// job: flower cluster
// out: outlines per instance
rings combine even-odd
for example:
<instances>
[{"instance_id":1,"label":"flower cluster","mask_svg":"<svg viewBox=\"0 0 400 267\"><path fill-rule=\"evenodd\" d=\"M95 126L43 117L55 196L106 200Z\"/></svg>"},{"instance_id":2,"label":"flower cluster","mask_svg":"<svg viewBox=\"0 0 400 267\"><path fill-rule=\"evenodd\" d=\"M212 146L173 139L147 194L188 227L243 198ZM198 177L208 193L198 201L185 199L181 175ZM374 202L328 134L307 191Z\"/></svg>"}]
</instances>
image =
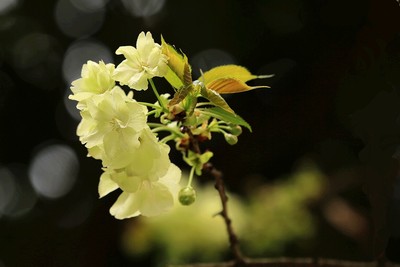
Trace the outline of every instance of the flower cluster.
<instances>
[{"instance_id":1,"label":"flower cluster","mask_svg":"<svg viewBox=\"0 0 400 267\"><path fill-rule=\"evenodd\" d=\"M139 215L153 216L166 211L172 207L177 190L181 174L179 168L170 162L168 154L170 149L166 144L160 142L147 124L147 107L133 99L133 92L127 93L117 84L123 85L127 84L131 89L138 90L147 89L147 80L155 76L161 76L165 75L167 58L162 54L160 45L155 43L150 33L141 33L137 41L137 48L131 47L122 47L116 51L122 54L127 58L115 68L114 64L97 63L89 61L82 68L81 78L73 82L71 89L73 93L69 98L78 101L77 107L80 111L82 118L77 130L80 141L87 147L89 156L102 161L104 172L100 178L99 189L99 195L102 197L119 188L123 191L114 205L110 208L110 213L118 219L128 218Z\"/></svg>"},{"instance_id":2,"label":"flower cluster","mask_svg":"<svg viewBox=\"0 0 400 267\"><path fill-rule=\"evenodd\" d=\"M136 47L122 46L116 50L116 55L123 55L125 59L116 67L109 63L88 61L82 68L81 77L72 83L70 99L77 101L82 119L77 129L77 135L88 150L88 155L102 161L104 173L100 176L99 195L102 197L119 188L123 191L109 212L118 219L128 218L139 215L152 216L165 212L173 206L177 194L182 205L188 205L194 202L196 194L191 185L194 175L201 175L203 167L214 154L210 151L202 151L201 143L211 139L213 133L222 133L229 144L234 145L242 131L242 126L251 130L250 125L235 113L220 94L241 92L265 86L250 86L245 83L256 78L265 78L271 76L255 76L243 67L235 65L220 66L207 71L197 80L192 80L191 67L185 54L177 50L162 39L161 45L155 42L150 32L141 32L138 37ZM169 159L170 146L166 143L175 141L175 148L182 153L183 159L191 168L188 185L179 190L181 171ZM139 102L133 98L133 90L139 91L148 89L149 83L157 100L155 103ZM172 87L173 95L167 93L159 95L152 77L163 77ZM153 116L152 120L148 120L148 116Z\"/></svg>"}]
</instances>

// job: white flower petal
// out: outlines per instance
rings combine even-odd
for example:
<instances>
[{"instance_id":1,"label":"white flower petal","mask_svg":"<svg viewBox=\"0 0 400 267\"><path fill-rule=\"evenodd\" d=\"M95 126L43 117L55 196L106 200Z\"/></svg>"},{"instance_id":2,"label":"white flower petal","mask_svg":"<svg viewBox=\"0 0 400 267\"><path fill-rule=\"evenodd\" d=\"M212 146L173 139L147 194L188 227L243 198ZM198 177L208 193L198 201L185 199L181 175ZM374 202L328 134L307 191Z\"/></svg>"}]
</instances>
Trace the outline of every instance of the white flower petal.
<instances>
[{"instance_id":1,"label":"white flower petal","mask_svg":"<svg viewBox=\"0 0 400 267\"><path fill-rule=\"evenodd\" d=\"M112 180L111 179L110 174L107 172L105 172L101 175L98 187L98 191L100 198L101 198L113 191L119 188L118 184L117 184Z\"/></svg>"},{"instance_id":2,"label":"white flower petal","mask_svg":"<svg viewBox=\"0 0 400 267\"><path fill-rule=\"evenodd\" d=\"M151 52L154 47L158 47L157 43L156 45L155 43L151 33L149 32L148 31L145 35L144 32L141 32L138 37L136 44L137 49L139 54L141 58L148 58Z\"/></svg>"},{"instance_id":3,"label":"white flower petal","mask_svg":"<svg viewBox=\"0 0 400 267\"><path fill-rule=\"evenodd\" d=\"M136 48L135 48L131 46L121 46L116 50L116 54L119 55L124 55L125 58L131 61L136 61L139 56L137 51Z\"/></svg>"},{"instance_id":4,"label":"white flower petal","mask_svg":"<svg viewBox=\"0 0 400 267\"><path fill-rule=\"evenodd\" d=\"M148 87L148 78L151 78L151 76L146 73L145 70L142 70L142 71L134 73L130 78L128 82L128 86L133 89L140 90L146 90Z\"/></svg>"},{"instance_id":5,"label":"white flower petal","mask_svg":"<svg viewBox=\"0 0 400 267\"><path fill-rule=\"evenodd\" d=\"M136 176L128 176L126 172L122 171L123 172L115 172L111 175L111 179L124 191L127 192L132 193L136 192L139 188L142 182L143 182L141 178Z\"/></svg>"},{"instance_id":6,"label":"white flower petal","mask_svg":"<svg viewBox=\"0 0 400 267\"><path fill-rule=\"evenodd\" d=\"M135 151L139 143L138 139L139 135L132 129L124 129L124 132L127 131L131 134L130 138L123 138L121 132L112 131L104 135L103 143L105 155L103 157L103 164L108 167L116 169L124 168L131 163L131 156ZM129 136L129 134L126 135Z\"/></svg>"},{"instance_id":7,"label":"white flower petal","mask_svg":"<svg viewBox=\"0 0 400 267\"><path fill-rule=\"evenodd\" d=\"M181 177L182 174L180 169L175 165L171 163L169 168L167 172L164 176L160 178L159 182L164 184L165 185L173 191L175 190L179 190L179 184Z\"/></svg>"},{"instance_id":8,"label":"white flower petal","mask_svg":"<svg viewBox=\"0 0 400 267\"><path fill-rule=\"evenodd\" d=\"M140 215L139 207L141 203L140 201L135 194L136 193L131 193L123 192L119 197L112 207L110 209L110 214L114 216L114 217L118 219L122 219L134 217Z\"/></svg>"},{"instance_id":9,"label":"white flower petal","mask_svg":"<svg viewBox=\"0 0 400 267\"><path fill-rule=\"evenodd\" d=\"M145 186L141 189L140 195L141 201L140 211L143 216L154 216L162 214L170 210L173 206L174 202L174 198L172 194L166 186L157 182L155 182Z\"/></svg>"}]
</instances>

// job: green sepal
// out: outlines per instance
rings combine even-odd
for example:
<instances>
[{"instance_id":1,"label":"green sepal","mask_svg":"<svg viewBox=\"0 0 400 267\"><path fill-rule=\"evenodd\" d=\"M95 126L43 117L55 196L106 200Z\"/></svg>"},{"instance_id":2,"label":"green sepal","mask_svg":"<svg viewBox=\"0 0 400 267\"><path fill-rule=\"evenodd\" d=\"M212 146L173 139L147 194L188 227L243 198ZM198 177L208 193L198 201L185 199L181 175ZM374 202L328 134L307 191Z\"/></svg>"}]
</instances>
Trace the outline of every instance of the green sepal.
<instances>
[{"instance_id":1,"label":"green sepal","mask_svg":"<svg viewBox=\"0 0 400 267\"><path fill-rule=\"evenodd\" d=\"M175 94L174 93L174 97L170 100L169 105L170 106L172 106L178 104L185 99L186 96L192 91L193 91L193 85L191 84L184 86L177 90Z\"/></svg>"},{"instance_id":2,"label":"green sepal","mask_svg":"<svg viewBox=\"0 0 400 267\"><path fill-rule=\"evenodd\" d=\"M190 166L195 167L195 173L197 176L201 176L202 172L203 165L209 161L213 155L213 152L209 151L207 151L202 154L198 154L190 150L189 150L186 155L183 156L184 161Z\"/></svg>"},{"instance_id":3,"label":"green sepal","mask_svg":"<svg viewBox=\"0 0 400 267\"><path fill-rule=\"evenodd\" d=\"M202 109L201 112L202 113L209 116L216 118L225 122L234 124L246 127L251 133L252 131L251 126L242 118L238 115L234 113L229 112L224 109L220 107L214 107L210 108Z\"/></svg>"}]
</instances>

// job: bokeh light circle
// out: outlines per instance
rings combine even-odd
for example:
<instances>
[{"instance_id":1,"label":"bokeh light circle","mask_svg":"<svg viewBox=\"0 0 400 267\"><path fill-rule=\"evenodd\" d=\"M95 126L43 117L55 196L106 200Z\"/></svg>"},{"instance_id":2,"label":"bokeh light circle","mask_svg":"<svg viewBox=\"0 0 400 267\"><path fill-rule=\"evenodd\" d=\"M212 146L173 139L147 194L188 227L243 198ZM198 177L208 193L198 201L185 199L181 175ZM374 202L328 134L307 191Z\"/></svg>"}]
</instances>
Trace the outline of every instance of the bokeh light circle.
<instances>
[{"instance_id":1,"label":"bokeh light circle","mask_svg":"<svg viewBox=\"0 0 400 267\"><path fill-rule=\"evenodd\" d=\"M37 201L37 196L32 187L28 178L26 165L14 163L6 166L0 166L0 217L4 216L11 218L19 217L26 214L33 209Z\"/></svg>"},{"instance_id":2,"label":"bokeh light circle","mask_svg":"<svg viewBox=\"0 0 400 267\"><path fill-rule=\"evenodd\" d=\"M90 60L97 62L101 60L107 63L112 63L113 59L110 49L101 43L97 41L93 40L80 40L71 44L65 54L62 69L63 74L65 82L70 85L72 81L80 77L81 73L82 65L86 63L89 59Z\"/></svg>"},{"instance_id":3,"label":"bokeh light circle","mask_svg":"<svg viewBox=\"0 0 400 267\"><path fill-rule=\"evenodd\" d=\"M56 5L54 13L56 23L62 32L66 35L74 38L91 36L95 33L100 29L104 22L105 16L105 9L103 8L91 9L89 12L87 8L77 8L76 3L75 5L69 0L59 0ZM80 7L85 7L81 5Z\"/></svg>"},{"instance_id":4,"label":"bokeh light circle","mask_svg":"<svg viewBox=\"0 0 400 267\"><path fill-rule=\"evenodd\" d=\"M55 144L46 146L37 152L31 162L29 169L29 177L35 191L40 195L49 198L58 198L64 196L71 190L77 178L79 163L76 153L69 147L65 145Z\"/></svg>"},{"instance_id":5,"label":"bokeh light circle","mask_svg":"<svg viewBox=\"0 0 400 267\"><path fill-rule=\"evenodd\" d=\"M0 15L4 14L8 12L14 8L19 4L19 1L17 0L1 0L0 3Z\"/></svg>"},{"instance_id":6,"label":"bokeh light circle","mask_svg":"<svg viewBox=\"0 0 400 267\"><path fill-rule=\"evenodd\" d=\"M0 166L0 216L8 212L7 211L7 210L14 200L16 196L16 184L14 175L9 171L6 167Z\"/></svg>"},{"instance_id":7,"label":"bokeh light circle","mask_svg":"<svg viewBox=\"0 0 400 267\"><path fill-rule=\"evenodd\" d=\"M165 2L165 0L122 0L122 2L125 7L133 16L146 18L155 15L161 11L164 6Z\"/></svg>"},{"instance_id":8,"label":"bokeh light circle","mask_svg":"<svg viewBox=\"0 0 400 267\"><path fill-rule=\"evenodd\" d=\"M13 65L20 77L26 81L43 89L53 89L58 86L60 65L62 58L58 41L50 35L38 32L34 32L23 36L15 42L12 54Z\"/></svg>"},{"instance_id":9,"label":"bokeh light circle","mask_svg":"<svg viewBox=\"0 0 400 267\"><path fill-rule=\"evenodd\" d=\"M68 98L72 93L70 89L68 88L65 92L63 99L63 103L66 110L69 115L76 121L80 121L81 119L80 111L77 108L77 102Z\"/></svg>"},{"instance_id":10,"label":"bokeh light circle","mask_svg":"<svg viewBox=\"0 0 400 267\"><path fill-rule=\"evenodd\" d=\"M106 5L109 0L71 0L71 2L75 7L84 12L90 12L103 11Z\"/></svg>"}]
</instances>

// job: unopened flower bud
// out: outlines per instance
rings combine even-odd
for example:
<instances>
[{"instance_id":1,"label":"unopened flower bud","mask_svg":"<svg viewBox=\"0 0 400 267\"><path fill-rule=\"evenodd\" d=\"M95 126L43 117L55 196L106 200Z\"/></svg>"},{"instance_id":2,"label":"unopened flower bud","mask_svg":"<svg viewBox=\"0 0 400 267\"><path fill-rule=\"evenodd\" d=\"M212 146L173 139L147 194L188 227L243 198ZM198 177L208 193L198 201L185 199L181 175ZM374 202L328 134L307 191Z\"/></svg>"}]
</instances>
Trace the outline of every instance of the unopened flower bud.
<instances>
[{"instance_id":1,"label":"unopened flower bud","mask_svg":"<svg viewBox=\"0 0 400 267\"><path fill-rule=\"evenodd\" d=\"M242 129L241 126L237 125L231 125L230 127L230 131L233 135L238 136L242 133Z\"/></svg>"},{"instance_id":2,"label":"unopened flower bud","mask_svg":"<svg viewBox=\"0 0 400 267\"><path fill-rule=\"evenodd\" d=\"M179 193L179 202L183 205L187 206L193 204L195 201L196 197L196 193L194 189L192 187L188 186L189 187L182 188Z\"/></svg>"},{"instance_id":3,"label":"unopened flower bud","mask_svg":"<svg viewBox=\"0 0 400 267\"><path fill-rule=\"evenodd\" d=\"M184 109L181 105L177 104L174 105L169 107L169 110L168 119L173 120L178 120L178 121L182 120L186 117L186 113Z\"/></svg>"},{"instance_id":4,"label":"unopened flower bud","mask_svg":"<svg viewBox=\"0 0 400 267\"><path fill-rule=\"evenodd\" d=\"M238 137L235 135L227 133L226 134L225 132L224 137L228 144L233 145L237 143L238 141Z\"/></svg>"}]
</instances>

